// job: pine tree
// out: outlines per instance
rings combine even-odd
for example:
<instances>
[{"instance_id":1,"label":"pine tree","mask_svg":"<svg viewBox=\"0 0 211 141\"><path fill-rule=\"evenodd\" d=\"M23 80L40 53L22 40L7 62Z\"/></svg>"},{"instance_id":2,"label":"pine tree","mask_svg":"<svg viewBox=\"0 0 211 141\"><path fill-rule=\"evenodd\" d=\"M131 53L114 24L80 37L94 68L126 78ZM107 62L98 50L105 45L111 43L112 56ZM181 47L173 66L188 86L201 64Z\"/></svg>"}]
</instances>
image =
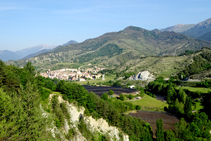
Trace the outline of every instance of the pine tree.
<instances>
[{"instance_id":1,"label":"pine tree","mask_svg":"<svg viewBox=\"0 0 211 141\"><path fill-rule=\"evenodd\" d=\"M156 140L159 141L165 141L164 138L164 132L163 127L163 123L162 119L157 119L156 122Z\"/></svg>"},{"instance_id":2,"label":"pine tree","mask_svg":"<svg viewBox=\"0 0 211 141\"><path fill-rule=\"evenodd\" d=\"M184 111L187 118L190 118L192 114L192 101L190 97L187 97L186 100L184 107Z\"/></svg>"}]
</instances>

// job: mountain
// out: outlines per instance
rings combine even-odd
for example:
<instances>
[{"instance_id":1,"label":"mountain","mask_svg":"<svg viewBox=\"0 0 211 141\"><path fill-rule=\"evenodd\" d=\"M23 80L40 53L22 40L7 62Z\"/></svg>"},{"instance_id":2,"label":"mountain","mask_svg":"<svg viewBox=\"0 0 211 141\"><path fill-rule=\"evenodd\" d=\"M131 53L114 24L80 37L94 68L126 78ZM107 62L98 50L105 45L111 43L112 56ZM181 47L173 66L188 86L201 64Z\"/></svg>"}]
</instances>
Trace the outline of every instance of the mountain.
<instances>
[{"instance_id":1,"label":"mountain","mask_svg":"<svg viewBox=\"0 0 211 141\"><path fill-rule=\"evenodd\" d=\"M16 60L21 58L21 56L20 56L14 52L7 50L0 50L0 60L5 61L12 60Z\"/></svg>"},{"instance_id":2,"label":"mountain","mask_svg":"<svg viewBox=\"0 0 211 141\"><path fill-rule=\"evenodd\" d=\"M72 40L71 40L66 43L62 45L64 46L72 44L77 44L79 42Z\"/></svg>"},{"instance_id":3,"label":"mountain","mask_svg":"<svg viewBox=\"0 0 211 141\"><path fill-rule=\"evenodd\" d=\"M31 47L18 51L14 52L17 54L19 54L19 55L24 57L30 54L38 52L45 49L46 50L50 50L56 47L55 45L50 45L42 44L40 45L39 45Z\"/></svg>"},{"instance_id":4,"label":"mountain","mask_svg":"<svg viewBox=\"0 0 211 141\"><path fill-rule=\"evenodd\" d=\"M21 59L28 59L43 53L49 52L51 49L44 49L39 51L28 55Z\"/></svg>"},{"instance_id":5,"label":"mountain","mask_svg":"<svg viewBox=\"0 0 211 141\"><path fill-rule=\"evenodd\" d=\"M203 47L211 47L211 43L206 41L201 40L192 38L184 35L173 32L166 31L162 32L158 30L153 30L151 31L137 27L129 26L123 30L116 32L107 33L103 35L93 39L87 40L81 43L58 47L48 52L26 60L8 61L7 64L12 64L20 66L25 65L28 61L32 62L35 67L40 70L55 69L66 67L72 67L76 68L82 65L90 64L97 65L104 67L112 67L126 63L131 60L143 57L152 56L173 55L173 56L177 55L186 50L197 50Z\"/></svg>"},{"instance_id":6,"label":"mountain","mask_svg":"<svg viewBox=\"0 0 211 141\"><path fill-rule=\"evenodd\" d=\"M55 48L53 47L54 48L44 47L43 46L42 50L39 51L28 55L21 59L28 59L43 53L45 53L50 51ZM69 45L74 44L75 44L79 43L73 40L71 40L66 43L62 45L56 47L56 48L60 48L60 47Z\"/></svg>"},{"instance_id":7,"label":"mountain","mask_svg":"<svg viewBox=\"0 0 211 141\"><path fill-rule=\"evenodd\" d=\"M31 57L36 56L34 55L30 55L31 54L35 53L37 55L41 53L43 53L45 52L40 50L42 50L49 51L57 46L53 45L50 45L42 44L40 45L39 45L27 48L19 51L14 52L12 51L4 50L0 51L2 52L0 55L0 59L4 61L13 60L17 60ZM29 54L29 56L30 57L25 57L28 56Z\"/></svg>"},{"instance_id":8,"label":"mountain","mask_svg":"<svg viewBox=\"0 0 211 141\"><path fill-rule=\"evenodd\" d=\"M211 18L210 18L206 20L197 24L193 27L186 31L182 32L182 34L195 38L196 38L203 35L204 34L205 34L210 31L211 31Z\"/></svg>"},{"instance_id":9,"label":"mountain","mask_svg":"<svg viewBox=\"0 0 211 141\"><path fill-rule=\"evenodd\" d=\"M168 27L164 29L159 30L163 32L164 31L173 31L178 33L186 31L195 26L195 24L179 24L177 25Z\"/></svg>"},{"instance_id":10,"label":"mountain","mask_svg":"<svg viewBox=\"0 0 211 141\"><path fill-rule=\"evenodd\" d=\"M211 31L210 31L196 38L204 40L209 41L211 42Z\"/></svg>"}]
</instances>

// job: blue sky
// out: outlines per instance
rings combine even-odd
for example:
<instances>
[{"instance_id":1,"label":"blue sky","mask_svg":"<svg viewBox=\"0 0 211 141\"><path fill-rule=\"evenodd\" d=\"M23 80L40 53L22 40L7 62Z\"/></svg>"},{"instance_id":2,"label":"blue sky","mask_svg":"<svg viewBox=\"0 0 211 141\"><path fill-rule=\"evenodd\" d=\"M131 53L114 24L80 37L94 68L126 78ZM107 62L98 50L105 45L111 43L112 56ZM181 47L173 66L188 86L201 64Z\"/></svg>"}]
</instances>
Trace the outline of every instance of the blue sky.
<instances>
[{"instance_id":1,"label":"blue sky","mask_svg":"<svg viewBox=\"0 0 211 141\"><path fill-rule=\"evenodd\" d=\"M15 51L41 44L60 45L70 40L74 40L81 42L89 38L95 38L107 32L110 32L122 30L128 26L136 26L150 30L157 28L159 29L174 25L181 23L186 24L195 24L211 17L211 0L179 0L175 1L167 0L103 0L82 0L78 1L68 0L6 0L0 0L0 50L10 50Z\"/></svg>"}]
</instances>

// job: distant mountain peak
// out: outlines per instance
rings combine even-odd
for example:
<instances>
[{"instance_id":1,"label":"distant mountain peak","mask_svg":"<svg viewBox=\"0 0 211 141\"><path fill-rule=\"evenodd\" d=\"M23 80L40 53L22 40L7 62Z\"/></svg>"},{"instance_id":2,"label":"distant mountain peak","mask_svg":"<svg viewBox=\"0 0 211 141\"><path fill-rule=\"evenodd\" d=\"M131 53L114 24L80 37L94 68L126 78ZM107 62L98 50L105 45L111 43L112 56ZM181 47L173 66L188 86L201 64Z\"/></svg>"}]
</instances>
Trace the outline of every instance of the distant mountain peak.
<instances>
[{"instance_id":1,"label":"distant mountain peak","mask_svg":"<svg viewBox=\"0 0 211 141\"><path fill-rule=\"evenodd\" d=\"M211 18L208 19L204 21L199 23L193 27L188 30L183 32L182 34L184 34L191 37L196 38L197 38L203 35L204 34L209 33L207 32L211 31Z\"/></svg>"},{"instance_id":2,"label":"distant mountain peak","mask_svg":"<svg viewBox=\"0 0 211 141\"><path fill-rule=\"evenodd\" d=\"M77 44L78 42L74 40L71 40L66 43L62 45L64 46L72 44Z\"/></svg>"},{"instance_id":3,"label":"distant mountain peak","mask_svg":"<svg viewBox=\"0 0 211 141\"><path fill-rule=\"evenodd\" d=\"M162 31L173 31L178 33L186 31L190 29L196 25L194 24L176 24L178 25L171 26L164 29L159 30Z\"/></svg>"},{"instance_id":4,"label":"distant mountain peak","mask_svg":"<svg viewBox=\"0 0 211 141\"><path fill-rule=\"evenodd\" d=\"M211 18L210 18L206 20L197 24L196 26L199 27L203 27L201 26L207 27L211 26Z\"/></svg>"},{"instance_id":5,"label":"distant mountain peak","mask_svg":"<svg viewBox=\"0 0 211 141\"><path fill-rule=\"evenodd\" d=\"M129 26L125 28L124 31L128 30L132 30L139 31L144 30L142 28L134 26Z\"/></svg>"}]
</instances>

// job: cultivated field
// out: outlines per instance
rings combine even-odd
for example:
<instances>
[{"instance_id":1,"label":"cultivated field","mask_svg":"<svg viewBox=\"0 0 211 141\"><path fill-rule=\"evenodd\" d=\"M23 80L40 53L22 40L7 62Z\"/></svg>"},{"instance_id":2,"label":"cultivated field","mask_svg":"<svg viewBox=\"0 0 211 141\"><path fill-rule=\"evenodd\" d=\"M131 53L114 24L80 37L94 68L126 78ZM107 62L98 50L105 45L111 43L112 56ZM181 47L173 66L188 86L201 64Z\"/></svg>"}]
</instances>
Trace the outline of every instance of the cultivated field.
<instances>
[{"instance_id":1,"label":"cultivated field","mask_svg":"<svg viewBox=\"0 0 211 141\"><path fill-rule=\"evenodd\" d=\"M170 115L170 114L158 112L144 111L137 111L137 113L132 113L128 114L131 115L133 117L140 118L144 121L149 123L151 126L154 134L155 136L156 128L156 120L158 119L162 119L163 121L163 126L164 130L170 130L168 129L174 130L174 124L177 122L179 122L179 119L174 116Z\"/></svg>"},{"instance_id":2,"label":"cultivated field","mask_svg":"<svg viewBox=\"0 0 211 141\"><path fill-rule=\"evenodd\" d=\"M99 96L102 96L104 92L105 93L107 93L110 91L108 90L112 90L115 92L113 93L117 95L124 94L135 94L136 92L140 92L135 89L124 88L118 87L116 87L112 86L114 87L104 86L95 86L83 85L85 89L87 89L90 93L91 91L93 92Z\"/></svg>"}]
</instances>

